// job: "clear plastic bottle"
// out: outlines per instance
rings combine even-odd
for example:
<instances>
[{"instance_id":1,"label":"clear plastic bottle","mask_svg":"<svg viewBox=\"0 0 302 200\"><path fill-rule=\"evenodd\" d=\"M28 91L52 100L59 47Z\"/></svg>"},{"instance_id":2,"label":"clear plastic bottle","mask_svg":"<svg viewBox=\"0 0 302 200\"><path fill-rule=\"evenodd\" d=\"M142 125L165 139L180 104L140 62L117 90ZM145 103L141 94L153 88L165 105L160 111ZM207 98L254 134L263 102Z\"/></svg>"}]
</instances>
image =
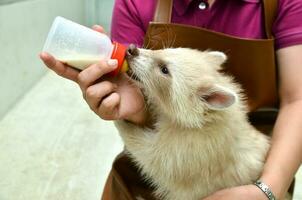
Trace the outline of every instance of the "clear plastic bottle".
<instances>
[{"instance_id":1,"label":"clear plastic bottle","mask_svg":"<svg viewBox=\"0 0 302 200\"><path fill-rule=\"evenodd\" d=\"M62 17L56 17L48 34L48 36L44 45L43 51L49 53L59 60L69 65L78 69L82 70L90 65L95 63L103 59L118 59L118 67L112 72L109 74L114 76L123 71L127 71L128 67L126 60L125 61L126 48L125 46L116 42L111 42L110 38L106 35L95 31L91 29L66 19Z\"/></svg>"}]
</instances>

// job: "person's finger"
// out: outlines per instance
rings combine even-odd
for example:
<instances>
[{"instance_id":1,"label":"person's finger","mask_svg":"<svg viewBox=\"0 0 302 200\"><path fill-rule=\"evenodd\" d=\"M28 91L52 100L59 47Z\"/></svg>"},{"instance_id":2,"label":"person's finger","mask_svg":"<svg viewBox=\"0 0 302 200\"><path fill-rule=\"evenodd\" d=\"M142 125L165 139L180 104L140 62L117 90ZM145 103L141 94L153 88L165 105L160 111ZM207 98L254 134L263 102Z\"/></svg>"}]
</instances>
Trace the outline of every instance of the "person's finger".
<instances>
[{"instance_id":1,"label":"person's finger","mask_svg":"<svg viewBox=\"0 0 302 200\"><path fill-rule=\"evenodd\" d=\"M102 101L98 109L98 113L101 118L105 120L117 120L119 119L118 106L120 103L120 95L117 93L112 93Z\"/></svg>"},{"instance_id":2,"label":"person's finger","mask_svg":"<svg viewBox=\"0 0 302 200\"><path fill-rule=\"evenodd\" d=\"M101 102L104 97L108 96L115 91L116 91L117 87L117 85L112 83L108 81L104 81L99 83L98 83L87 88L85 95L85 98L87 102L91 109L96 113Z\"/></svg>"},{"instance_id":3,"label":"person's finger","mask_svg":"<svg viewBox=\"0 0 302 200\"><path fill-rule=\"evenodd\" d=\"M94 30L98 32L106 34L106 33L103 27L99 25L95 25L91 28Z\"/></svg>"},{"instance_id":4,"label":"person's finger","mask_svg":"<svg viewBox=\"0 0 302 200\"><path fill-rule=\"evenodd\" d=\"M77 78L79 73L77 70L72 68L67 65L63 64L62 62L58 61L51 55L45 52L43 52L39 55L41 59L47 67L55 72L59 75L63 77L71 80L77 82Z\"/></svg>"},{"instance_id":5,"label":"person's finger","mask_svg":"<svg viewBox=\"0 0 302 200\"><path fill-rule=\"evenodd\" d=\"M104 60L90 66L78 74L78 82L83 92L85 92L88 87L94 83L95 83L95 81L99 79L104 75L114 70L117 66L117 60L113 59L113 60L104 61Z\"/></svg>"}]
</instances>

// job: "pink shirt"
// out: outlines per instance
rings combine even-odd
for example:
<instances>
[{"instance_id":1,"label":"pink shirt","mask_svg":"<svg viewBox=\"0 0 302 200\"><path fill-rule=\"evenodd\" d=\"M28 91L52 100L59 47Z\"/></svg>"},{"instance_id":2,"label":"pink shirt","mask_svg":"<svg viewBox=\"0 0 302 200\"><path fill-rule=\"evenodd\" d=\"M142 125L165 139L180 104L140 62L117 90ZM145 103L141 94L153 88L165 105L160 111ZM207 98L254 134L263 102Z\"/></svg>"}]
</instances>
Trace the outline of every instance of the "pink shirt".
<instances>
[{"instance_id":1,"label":"pink shirt","mask_svg":"<svg viewBox=\"0 0 302 200\"><path fill-rule=\"evenodd\" d=\"M265 38L265 33L261 0L216 0L210 9L202 10L198 7L200 0L174 0L172 15L172 22L196 26L231 35L244 38L255 38L253 39ZM156 4L156 0L116 0L113 13L111 32L112 40L126 44L134 43L141 47L149 22L153 19ZM293 45L302 44L302 0L278 0L278 13L273 28L273 33L275 37L277 49Z\"/></svg>"}]
</instances>

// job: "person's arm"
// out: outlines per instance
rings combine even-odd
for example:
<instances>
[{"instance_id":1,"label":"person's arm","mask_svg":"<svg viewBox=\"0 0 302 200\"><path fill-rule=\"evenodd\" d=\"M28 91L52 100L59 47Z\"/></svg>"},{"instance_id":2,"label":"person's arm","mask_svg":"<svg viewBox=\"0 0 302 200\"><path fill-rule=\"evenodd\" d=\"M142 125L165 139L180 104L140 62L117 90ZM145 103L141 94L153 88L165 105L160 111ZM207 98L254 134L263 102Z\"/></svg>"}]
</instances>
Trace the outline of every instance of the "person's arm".
<instances>
[{"instance_id":1,"label":"person's arm","mask_svg":"<svg viewBox=\"0 0 302 200\"><path fill-rule=\"evenodd\" d=\"M293 46L284 48L277 51L277 56L279 67L279 88L281 101L280 110L273 132L272 145L266 161L261 180L271 187L277 198L280 199L284 196L292 180L302 161L302 84L302 45Z\"/></svg>"}]
</instances>

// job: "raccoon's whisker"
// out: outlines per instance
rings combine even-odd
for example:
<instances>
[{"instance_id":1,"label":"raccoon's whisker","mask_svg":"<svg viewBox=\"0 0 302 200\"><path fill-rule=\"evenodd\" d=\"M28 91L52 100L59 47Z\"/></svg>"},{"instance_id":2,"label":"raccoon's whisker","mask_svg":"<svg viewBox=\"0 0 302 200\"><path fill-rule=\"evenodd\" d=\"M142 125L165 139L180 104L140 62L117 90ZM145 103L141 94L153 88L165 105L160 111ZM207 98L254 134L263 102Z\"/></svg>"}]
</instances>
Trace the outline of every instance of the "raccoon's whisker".
<instances>
[{"instance_id":1,"label":"raccoon's whisker","mask_svg":"<svg viewBox=\"0 0 302 200\"><path fill-rule=\"evenodd\" d=\"M167 44L168 44L169 36L169 30L167 25L163 28L165 28L165 33L167 33L167 36L165 37L166 39ZM165 43L165 47L163 48L166 48L167 47Z\"/></svg>"},{"instance_id":2,"label":"raccoon's whisker","mask_svg":"<svg viewBox=\"0 0 302 200\"><path fill-rule=\"evenodd\" d=\"M163 50L164 49L166 48L165 45L164 40L161 40Z\"/></svg>"},{"instance_id":3,"label":"raccoon's whisker","mask_svg":"<svg viewBox=\"0 0 302 200\"><path fill-rule=\"evenodd\" d=\"M131 74L129 77L130 79L135 80L135 75L136 74L132 73Z\"/></svg>"},{"instance_id":4,"label":"raccoon's whisker","mask_svg":"<svg viewBox=\"0 0 302 200\"><path fill-rule=\"evenodd\" d=\"M174 48L173 47L176 41L176 35L175 33L172 41L170 45L170 48Z\"/></svg>"},{"instance_id":5,"label":"raccoon's whisker","mask_svg":"<svg viewBox=\"0 0 302 200\"><path fill-rule=\"evenodd\" d=\"M149 45L150 45L150 41L149 39L146 45L145 44L141 47L147 49L148 49Z\"/></svg>"},{"instance_id":6,"label":"raccoon's whisker","mask_svg":"<svg viewBox=\"0 0 302 200\"><path fill-rule=\"evenodd\" d=\"M167 27L166 26L167 32L167 47L170 48L170 43L171 35L170 37L171 30Z\"/></svg>"},{"instance_id":7,"label":"raccoon's whisker","mask_svg":"<svg viewBox=\"0 0 302 200\"><path fill-rule=\"evenodd\" d=\"M165 41L165 48L169 48L169 39L170 41L169 35L168 37Z\"/></svg>"},{"instance_id":8,"label":"raccoon's whisker","mask_svg":"<svg viewBox=\"0 0 302 200\"><path fill-rule=\"evenodd\" d=\"M143 44L142 48L147 49L149 44L149 40L147 44Z\"/></svg>"},{"instance_id":9,"label":"raccoon's whisker","mask_svg":"<svg viewBox=\"0 0 302 200\"><path fill-rule=\"evenodd\" d=\"M153 50L154 50L155 46L154 44L153 46L148 49Z\"/></svg>"},{"instance_id":10,"label":"raccoon's whisker","mask_svg":"<svg viewBox=\"0 0 302 200\"><path fill-rule=\"evenodd\" d=\"M174 31L173 33L173 30L167 26L166 28L167 34L167 48L172 48L176 40L176 36Z\"/></svg>"}]
</instances>

